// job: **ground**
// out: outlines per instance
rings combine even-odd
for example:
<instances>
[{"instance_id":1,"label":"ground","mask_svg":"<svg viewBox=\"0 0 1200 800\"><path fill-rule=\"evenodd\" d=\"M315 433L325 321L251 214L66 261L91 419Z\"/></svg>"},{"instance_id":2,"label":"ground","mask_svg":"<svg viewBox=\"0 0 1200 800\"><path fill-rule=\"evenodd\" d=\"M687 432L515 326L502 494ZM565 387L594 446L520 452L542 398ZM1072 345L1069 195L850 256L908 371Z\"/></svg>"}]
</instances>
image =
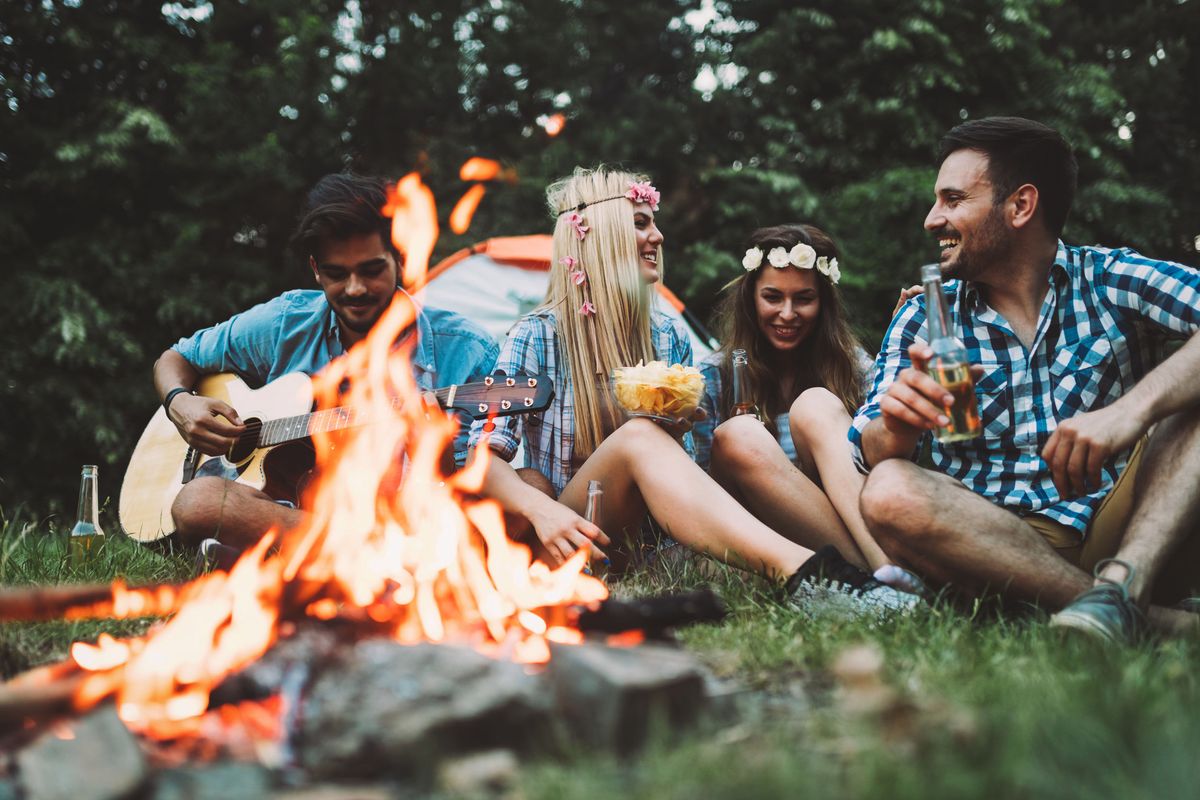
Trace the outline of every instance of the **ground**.
<instances>
[{"instance_id":1,"label":"ground","mask_svg":"<svg viewBox=\"0 0 1200 800\"><path fill-rule=\"evenodd\" d=\"M696 627L683 633L680 640L735 690L729 699L741 715L684 738L664 736L642 756L625 763L581 751L566 761L543 763L522 771L515 795L524 798L589 798L611 796L656 798L836 797L925 798L1196 796L1199 787L1200 691L1195 675L1200 659L1200 640L1151 641L1131 649L1063 639L1048 627L1043 613L997 615L937 602L909 618L879 625L797 613L780 602L764 582L730 569L702 569L692 560L644 571L618 589L628 594L682 591L707 579L724 596L734 612L723 625ZM53 520L0 519L0 585L127 579L131 584L183 579L191 571L190 557L158 554L112 536L91 561L77 568L63 562L64 546ZM125 635L143 629L146 622L0 624L0 667L5 678L31 666L63 657L71 640L93 638L101 629Z\"/></svg>"}]
</instances>

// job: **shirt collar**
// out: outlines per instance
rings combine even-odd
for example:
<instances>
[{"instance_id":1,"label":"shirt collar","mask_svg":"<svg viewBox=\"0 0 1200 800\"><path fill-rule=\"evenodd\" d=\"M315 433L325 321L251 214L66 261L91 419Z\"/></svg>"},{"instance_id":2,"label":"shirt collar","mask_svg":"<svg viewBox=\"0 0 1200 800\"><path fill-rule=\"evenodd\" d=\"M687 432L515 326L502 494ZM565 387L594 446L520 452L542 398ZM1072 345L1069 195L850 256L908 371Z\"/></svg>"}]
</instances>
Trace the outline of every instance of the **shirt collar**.
<instances>
[{"instance_id":1,"label":"shirt collar","mask_svg":"<svg viewBox=\"0 0 1200 800\"><path fill-rule=\"evenodd\" d=\"M1068 266L1071 262L1069 252L1062 240L1058 240L1055 258L1049 271L1049 284L1058 291L1069 284L1070 274ZM962 308L977 312L982 310L985 306L979 285L974 282L961 281L958 290L958 297Z\"/></svg>"},{"instance_id":2,"label":"shirt collar","mask_svg":"<svg viewBox=\"0 0 1200 800\"><path fill-rule=\"evenodd\" d=\"M433 334L431 325L420 303L402 288L397 285L396 292L404 295L411 300L416 310L416 319L417 343L413 350L413 363L415 367L429 373L435 373L434 362ZM345 352L345 347L341 345L340 330L336 314L330 306L328 313L327 335L330 339L338 344L341 350Z\"/></svg>"}]
</instances>

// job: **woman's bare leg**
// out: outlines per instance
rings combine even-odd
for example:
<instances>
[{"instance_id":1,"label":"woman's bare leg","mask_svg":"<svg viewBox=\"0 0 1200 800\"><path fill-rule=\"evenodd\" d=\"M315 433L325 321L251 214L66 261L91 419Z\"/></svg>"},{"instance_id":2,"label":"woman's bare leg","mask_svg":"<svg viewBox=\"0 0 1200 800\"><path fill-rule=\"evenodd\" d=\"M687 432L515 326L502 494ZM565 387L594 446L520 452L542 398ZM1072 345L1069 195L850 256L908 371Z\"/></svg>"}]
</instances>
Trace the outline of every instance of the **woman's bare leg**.
<instances>
[{"instance_id":1,"label":"woman's bare leg","mask_svg":"<svg viewBox=\"0 0 1200 800\"><path fill-rule=\"evenodd\" d=\"M690 548L781 580L788 578L814 553L810 550L783 537L748 512L690 459L679 443L655 423L637 417L625 423L602 443L567 485L558 500L580 514L584 511L589 480L601 480L604 491L602 528L611 533L639 523L648 510L673 538Z\"/></svg>"},{"instance_id":2,"label":"woman's bare leg","mask_svg":"<svg viewBox=\"0 0 1200 800\"><path fill-rule=\"evenodd\" d=\"M852 460L846 434L852 421L841 402L828 389L814 388L802 393L791 406L789 418L793 441L801 459L811 459L819 474L825 494L872 571L891 562L869 532L859 509L859 499L866 477L859 473Z\"/></svg>"},{"instance_id":3,"label":"woman's bare leg","mask_svg":"<svg viewBox=\"0 0 1200 800\"><path fill-rule=\"evenodd\" d=\"M836 510L819 487L789 460L775 437L756 417L745 415L726 420L715 430L710 471L719 482L734 487L734 492L754 515L771 528L812 549L831 544L848 560L861 567L867 563Z\"/></svg>"}]
</instances>

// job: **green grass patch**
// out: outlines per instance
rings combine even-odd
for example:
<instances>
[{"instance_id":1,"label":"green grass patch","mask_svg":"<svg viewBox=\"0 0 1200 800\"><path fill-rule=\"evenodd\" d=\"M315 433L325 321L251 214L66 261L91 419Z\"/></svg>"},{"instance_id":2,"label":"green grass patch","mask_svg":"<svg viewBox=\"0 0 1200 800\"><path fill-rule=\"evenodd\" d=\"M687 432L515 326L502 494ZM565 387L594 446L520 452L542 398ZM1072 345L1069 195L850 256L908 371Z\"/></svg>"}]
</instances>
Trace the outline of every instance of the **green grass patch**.
<instances>
[{"instance_id":1,"label":"green grass patch","mask_svg":"<svg viewBox=\"0 0 1200 800\"><path fill-rule=\"evenodd\" d=\"M50 585L80 583L107 583L120 578L130 585L183 581L191 574L192 558L180 553L160 552L141 546L122 535L108 535L98 539L86 558L74 561L70 558L67 531L52 520L39 520L16 515L0 518L0 587L9 588L25 585ZM24 623L0 623L0 676L8 678L30 667L64 658L71 642L79 640L92 641L103 631L119 637L143 633L152 619L131 620L91 620Z\"/></svg>"},{"instance_id":2,"label":"green grass patch","mask_svg":"<svg viewBox=\"0 0 1200 800\"><path fill-rule=\"evenodd\" d=\"M687 556L660 561L614 586L618 596L674 592L709 583L726 599L732 613L721 626L698 626L681 632L680 641L734 688L739 715L685 736L662 734L644 753L627 761L580 751L567 759L530 765L521 772L518 795L528 798L792 798L805 796L859 798L985 798L1194 797L1200 792L1200 729L1199 640L1151 641L1133 648L1108 647L1058 636L1037 611L1018 617L960 609L940 601L909 617L882 624L801 614L784 604L765 582L706 560ZM192 560L184 554L161 554L112 535L85 562L71 564L63 534L47 521L6 518L0 531L0 585L109 581L120 577L132 584L185 580ZM0 667L6 675L63 657L71 640L92 640L103 630L120 636L141 633L150 621L13 624L0 626ZM878 666L854 679L844 665L852 658Z\"/></svg>"}]
</instances>

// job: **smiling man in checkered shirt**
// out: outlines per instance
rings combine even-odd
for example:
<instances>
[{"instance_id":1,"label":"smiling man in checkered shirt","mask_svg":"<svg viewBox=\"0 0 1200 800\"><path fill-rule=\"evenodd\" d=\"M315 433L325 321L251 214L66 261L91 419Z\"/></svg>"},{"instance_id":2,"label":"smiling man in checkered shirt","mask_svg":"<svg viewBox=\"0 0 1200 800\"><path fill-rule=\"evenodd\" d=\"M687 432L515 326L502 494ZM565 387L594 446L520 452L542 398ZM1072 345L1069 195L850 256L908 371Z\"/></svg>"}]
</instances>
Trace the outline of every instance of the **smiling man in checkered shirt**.
<instances>
[{"instance_id":1,"label":"smiling man in checkered shirt","mask_svg":"<svg viewBox=\"0 0 1200 800\"><path fill-rule=\"evenodd\" d=\"M854 421L849 438L860 468L871 471L860 502L872 532L892 557L935 580L977 593L989 588L1058 611L1051 624L1123 641L1135 638L1146 619L1165 630L1194 627L1197 615L1149 604L1171 590L1179 600L1200 573L1200 543L1191 528L1200 495L1200 344L1200 271L1126 250L1065 245L1058 239L1074 196L1077 166L1069 144L1054 129L1020 118L988 118L962 124L944 136L934 203L923 225L942 245L940 264L954 334L964 342L972 362L984 434L972 441L932 444L932 471L911 462L931 430L946 422L943 406L953 399L924 370L929 358L924 297L911 299L893 320L878 357L873 391ZM1165 361L1157 355L1165 335L1188 340Z\"/></svg>"}]
</instances>

